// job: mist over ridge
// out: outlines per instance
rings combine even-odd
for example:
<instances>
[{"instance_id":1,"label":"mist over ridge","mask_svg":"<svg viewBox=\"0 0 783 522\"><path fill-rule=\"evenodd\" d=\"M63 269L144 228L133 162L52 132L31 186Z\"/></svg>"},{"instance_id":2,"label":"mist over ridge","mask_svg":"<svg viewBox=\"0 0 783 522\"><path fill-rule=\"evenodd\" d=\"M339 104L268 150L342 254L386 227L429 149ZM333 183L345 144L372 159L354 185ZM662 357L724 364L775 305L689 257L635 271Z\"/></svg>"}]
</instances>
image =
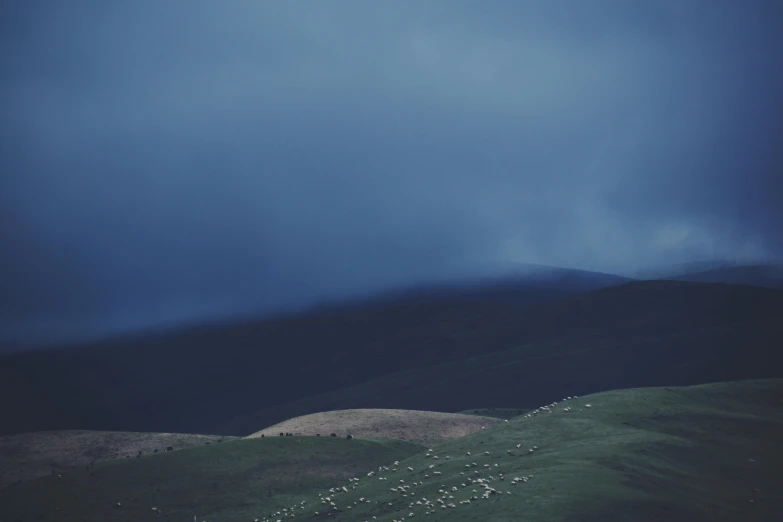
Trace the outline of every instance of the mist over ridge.
<instances>
[{"instance_id":1,"label":"mist over ridge","mask_svg":"<svg viewBox=\"0 0 783 522\"><path fill-rule=\"evenodd\" d=\"M499 274L521 262L628 276L672 265L704 261L743 264L783 264L782 107L783 75L775 49L783 48L781 3L694 0L637 4L620 0L577 2L497 1L488 6L462 1L402 1L381 5L352 1L277 5L242 0L219 6L207 0L100 4L56 0L13 3L0 8L0 41L7 52L0 57L0 249L0 345L62 344L161 327L282 314L327 302L464 277Z\"/></svg>"}]
</instances>

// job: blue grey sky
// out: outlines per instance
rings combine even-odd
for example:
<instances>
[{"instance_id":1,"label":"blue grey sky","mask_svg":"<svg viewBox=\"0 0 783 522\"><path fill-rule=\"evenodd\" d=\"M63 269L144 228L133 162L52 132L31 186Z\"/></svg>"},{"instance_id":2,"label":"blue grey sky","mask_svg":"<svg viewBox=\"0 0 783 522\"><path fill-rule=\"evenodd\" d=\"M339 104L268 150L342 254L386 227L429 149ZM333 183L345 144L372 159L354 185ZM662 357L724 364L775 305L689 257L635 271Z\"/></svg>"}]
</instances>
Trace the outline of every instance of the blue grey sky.
<instances>
[{"instance_id":1,"label":"blue grey sky","mask_svg":"<svg viewBox=\"0 0 783 522\"><path fill-rule=\"evenodd\" d=\"M0 245L0 343L58 342L187 321L267 313L328 298L527 262L620 273L662 264L714 259L779 262L783 257L783 59L783 6L777 1L692 0L400 1L29 0L0 3Z\"/></svg>"}]
</instances>

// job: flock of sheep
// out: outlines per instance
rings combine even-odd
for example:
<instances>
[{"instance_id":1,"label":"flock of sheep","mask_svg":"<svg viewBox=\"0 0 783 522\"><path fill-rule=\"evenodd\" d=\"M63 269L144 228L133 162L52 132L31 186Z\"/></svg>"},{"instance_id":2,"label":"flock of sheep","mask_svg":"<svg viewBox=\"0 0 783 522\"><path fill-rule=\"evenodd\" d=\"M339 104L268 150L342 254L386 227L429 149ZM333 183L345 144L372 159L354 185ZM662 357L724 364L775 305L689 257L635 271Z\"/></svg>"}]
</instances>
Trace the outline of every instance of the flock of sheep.
<instances>
[{"instance_id":1,"label":"flock of sheep","mask_svg":"<svg viewBox=\"0 0 783 522\"><path fill-rule=\"evenodd\" d=\"M364 483L358 478L349 478L347 485L330 488L327 493L319 493L317 501L320 505L309 512L311 516L330 516L348 512L364 504L375 504L378 514L382 516L391 512L399 513L399 518L394 518L391 522L402 522L419 514L428 515L490 499L513 494L509 488L504 492L499 483L503 482L510 486L527 483L534 478L534 473L510 478L501 470L501 459L492 455L488 450L468 460L489 460L480 464L475 461L465 464L461 471L451 463L451 457L447 454L442 459L429 448L423 456L433 462L418 470L411 466L400 469L400 462L396 461L390 466L381 466L376 470L368 472ZM378 500L374 501L363 496L353 501L347 500L339 506L340 497L358 489L370 480L388 481L391 474L407 476L411 481L409 485L404 478L399 478L397 484L388 490L399 498L392 502ZM253 522L282 522L286 519L308 514L307 501L302 501L297 505L289 506L260 519L256 518ZM538 447L520 442L506 452L506 457L534 454ZM548 405L542 406L522 416L528 419L540 414L552 413L560 402L556 401ZM448 480L456 482L451 487L441 483L435 494L434 480ZM432 491L431 500L424 495L422 490L430 485ZM570 405L562 408L563 413L573 411ZM563 399L563 403L579 398L574 396ZM584 404L582 408L591 409L591 404ZM280 436L293 436L289 433L280 433ZM158 507L151 507L152 511L159 512ZM173 447L168 447L163 451L173 451ZM471 457L472 453L467 451L466 456ZM378 515L371 515L374 521ZM443 476L444 471L448 473L447 477ZM116 507L122 507L118 501Z\"/></svg>"},{"instance_id":2,"label":"flock of sheep","mask_svg":"<svg viewBox=\"0 0 783 522\"><path fill-rule=\"evenodd\" d=\"M473 505L483 500L500 499L504 495L511 495L513 486L525 484L534 479L534 473L510 476L502 471L506 466L501 457L531 456L538 450L537 446L520 442L500 456L493 456L489 451L479 452L473 458L469 450L465 455L473 461L459 468L448 454L440 458L432 449L428 449L424 456L433 463L417 470L412 466L400 467L400 462L396 461L390 466L380 466L377 470L369 471L364 478L349 478L348 483L319 494L314 507L309 507L306 501L284 508L253 522L278 522L304 515L328 517L348 513L366 504L373 504L377 515L370 515L372 520L394 512L392 522L403 522L418 515L430 515L440 512L448 513L450 509ZM370 481L388 481L392 475L397 484L389 487L389 492L398 497L391 502L387 499L374 501L364 495L351 501L349 493L361 490L362 486ZM573 411L571 406L577 395L538 408L522 417L531 418L540 414L552 414L558 405L565 402L570 405L561 407L563 412ZM454 482L448 486L438 482ZM591 404L584 404L583 408L591 408ZM426 488L431 494L425 493Z\"/></svg>"}]
</instances>

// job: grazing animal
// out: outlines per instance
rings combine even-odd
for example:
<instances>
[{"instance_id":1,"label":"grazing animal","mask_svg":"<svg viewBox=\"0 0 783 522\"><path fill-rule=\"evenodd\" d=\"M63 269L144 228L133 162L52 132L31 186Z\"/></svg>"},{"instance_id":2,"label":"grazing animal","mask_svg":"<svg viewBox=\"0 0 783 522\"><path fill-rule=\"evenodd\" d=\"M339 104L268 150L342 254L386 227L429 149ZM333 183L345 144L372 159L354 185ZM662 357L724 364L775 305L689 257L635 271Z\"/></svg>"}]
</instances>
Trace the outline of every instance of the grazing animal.
<instances>
[{"instance_id":1,"label":"grazing animal","mask_svg":"<svg viewBox=\"0 0 783 522\"><path fill-rule=\"evenodd\" d=\"M335 433L331 433L330 436L332 437L336 437L336 434Z\"/></svg>"},{"instance_id":2,"label":"grazing animal","mask_svg":"<svg viewBox=\"0 0 783 522\"><path fill-rule=\"evenodd\" d=\"M349 440L353 439L353 436L350 434L348 434L346 438Z\"/></svg>"}]
</instances>

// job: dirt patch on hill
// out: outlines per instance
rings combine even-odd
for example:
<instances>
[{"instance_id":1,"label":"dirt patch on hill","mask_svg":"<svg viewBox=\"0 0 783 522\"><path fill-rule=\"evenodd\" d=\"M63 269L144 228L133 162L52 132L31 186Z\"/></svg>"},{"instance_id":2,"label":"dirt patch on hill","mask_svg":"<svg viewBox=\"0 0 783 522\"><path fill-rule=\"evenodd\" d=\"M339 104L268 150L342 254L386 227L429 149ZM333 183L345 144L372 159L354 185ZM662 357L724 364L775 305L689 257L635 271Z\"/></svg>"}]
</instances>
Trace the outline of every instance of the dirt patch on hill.
<instances>
[{"instance_id":1,"label":"dirt patch on hill","mask_svg":"<svg viewBox=\"0 0 783 522\"><path fill-rule=\"evenodd\" d=\"M263 436L277 436L281 433L291 433L295 435L314 435L329 436L333 433L340 437L351 436L363 438L384 438L404 440L423 443L436 443L446 439L464 436L495 425L503 421L499 419L473 415L411 410L387 409L353 409L317 413L293 418L251 434L246 438L254 438Z\"/></svg>"},{"instance_id":2,"label":"dirt patch on hill","mask_svg":"<svg viewBox=\"0 0 783 522\"><path fill-rule=\"evenodd\" d=\"M0 488L21 480L27 480L49 474L65 468L77 466L89 466L92 462L121 458L135 458L139 451L144 455L156 451L161 452L172 446L175 451L182 448L238 438L222 436L166 433L111 432L76 430L37 432L0 436Z\"/></svg>"}]
</instances>

